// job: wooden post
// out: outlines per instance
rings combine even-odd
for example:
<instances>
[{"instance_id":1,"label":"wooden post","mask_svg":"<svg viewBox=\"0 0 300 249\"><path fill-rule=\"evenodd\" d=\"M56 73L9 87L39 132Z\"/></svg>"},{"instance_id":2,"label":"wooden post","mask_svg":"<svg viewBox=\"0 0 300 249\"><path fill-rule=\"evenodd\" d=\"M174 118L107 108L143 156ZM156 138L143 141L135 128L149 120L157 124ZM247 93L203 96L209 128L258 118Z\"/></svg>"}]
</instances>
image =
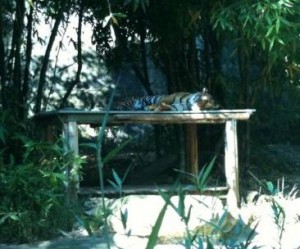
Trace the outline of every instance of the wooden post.
<instances>
[{"instance_id":1,"label":"wooden post","mask_svg":"<svg viewBox=\"0 0 300 249\"><path fill-rule=\"evenodd\" d=\"M239 192L239 181L238 174L239 176L238 167L238 156L237 133L237 122L235 119L226 121L225 136L225 171L228 188L229 188L227 196L227 202L228 210L235 218L238 214Z\"/></svg>"},{"instance_id":2,"label":"wooden post","mask_svg":"<svg viewBox=\"0 0 300 249\"><path fill-rule=\"evenodd\" d=\"M63 124L63 130L64 148L65 152L70 153L68 152L73 152L75 156L79 155L78 142L78 127L77 122L67 122ZM78 169L74 166L70 167L66 170L67 181L66 184L66 189L68 197L71 202L75 201L77 198L77 193L79 189L79 178L77 170Z\"/></svg>"},{"instance_id":3,"label":"wooden post","mask_svg":"<svg viewBox=\"0 0 300 249\"><path fill-rule=\"evenodd\" d=\"M197 125L195 124L187 124L186 127L186 172L194 175L198 175L199 171L198 166L198 149L197 130Z\"/></svg>"},{"instance_id":4,"label":"wooden post","mask_svg":"<svg viewBox=\"0 0 300 249\"><path fill-rule=\"evenodd\" d=\"M46 124L45 133L45 138L47 142L53 142L54 138L53 140L52 128L52 125L50 124Z\"/></svg>"}]
</instances>

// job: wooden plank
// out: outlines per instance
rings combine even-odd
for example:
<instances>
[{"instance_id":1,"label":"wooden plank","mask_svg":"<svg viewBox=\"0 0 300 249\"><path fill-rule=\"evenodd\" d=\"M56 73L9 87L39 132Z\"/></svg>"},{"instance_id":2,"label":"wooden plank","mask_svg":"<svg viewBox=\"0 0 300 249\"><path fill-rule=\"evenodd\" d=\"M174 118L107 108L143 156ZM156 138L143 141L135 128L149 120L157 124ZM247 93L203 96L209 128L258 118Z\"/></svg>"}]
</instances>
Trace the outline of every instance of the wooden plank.
<instances>
[{"instance_id":1,"label":"wooden plank","mask_svg":"<svg viewBox=\"0 0 300 249\"><path fill-rule=\"evenodd\" d=\"M46 141L51 142L53 142L54 138L53 140L52 128L54 127L49 124L46 124L45 129L45 137Z\"/></svg>"},{"instance_id":2,"label":"wooden plank","mask_svg":"<svg viewBox=\"0 0 300 249\"><path fill-rule=\"evenodd\" d=\"M189 111L179 112L139 112L141 111L133 112L110 111L109 116L108 123L111 124L138 123L186 123L223 123L230 119L243 120L247 120L255 110L247 109L243 110L217 110L194 112ZM39 121L43 121L55 123L75 121L79 124L92 124L101 125L104 118L105 112L103 111L95 111L69 110L61 110L50 112L43 112L34 116Z\"/></svg>"},{"instance_id":3,"label":"wooden plank","mask_svg":"<svg viewBox=\"0 0 300 249\"><path fill-rule=\"evenodd\" d=\"M227 204L228 210L235 218L238 214L239 192L239 180L238 175L239 177L238 166L238 156L237 133L237 120L230 120L226 122L225 132L226 130L225 137L225 172L228 189L227 200Z\"/></svg>"},{"instance_id":4,"label":"wooden plank","mask_svg":"<svg viewBox=\"0 0 300 249\"><path fill-rule=\"evenodd\" d=\"M141 195L146 194L159 194L162 192L169 192L174 194L174 185L132 185L127 186L125 185L122 189L122 194L126 195L139 194ZM217 196L221 194L224 195L228 191L228 187L218 187L212 186L214 187L206 187L201 194L205 194ZM80 195L97 196L102 196L102 191L97 187L81 187L79 193ZM193 184L187 185L189 184L185 184L181 186L183 191L188 194L199 194L197 187ZM119 191L114 188L115 187L105 186L103 191L106 197L111 196L118 196L120 195Z\"/></svg>"}]
</instances>

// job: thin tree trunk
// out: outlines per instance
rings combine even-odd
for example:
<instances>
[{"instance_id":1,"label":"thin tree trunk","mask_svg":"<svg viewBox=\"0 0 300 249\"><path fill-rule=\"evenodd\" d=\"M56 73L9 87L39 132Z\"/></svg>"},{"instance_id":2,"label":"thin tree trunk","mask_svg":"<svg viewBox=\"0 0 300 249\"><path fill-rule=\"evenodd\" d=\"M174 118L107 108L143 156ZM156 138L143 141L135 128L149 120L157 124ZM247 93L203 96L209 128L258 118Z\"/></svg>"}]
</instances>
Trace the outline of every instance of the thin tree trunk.
<instances>
[{"instance_id":1,"label":"thin tree trunk","mask_svg":"<svg viewBox=\"0 0 300 249\"><path fill-rule=\"evenodd\" d=\"M250 46L247 46L248 40L243 37L239 31L239 39L241 40L238 46L238 58L240 78L240 84L241 88L240 93L239 106L243 108L249 108L250 101L249 94L250 80L249 73L251 66L251 62L249 58ZM241 126L240 132L244 135L244 139L241 144L240 147L241 154L241 158L244 158L244 162L240 168L240 175L244 175L249 165L250 155L250 126L249 122L245 122L247 123Z\"/></svg>"},{"instance_id":2,"label":"thin tree trunk","mask_svg":"<svg viewBox=\"0 0 300 249\"><path fill-rule=\"evenodd\" d=\"M17 1L16 12L16 18L14 24L14 29L15 39L13 48L14 47L15 47L14 52L14 60L13 81L13 87L12 91L15 95L15 103L11 103L15 106L12 107L14 112L15 111L16 111L16 115L18 118L22 118L22 114L21 116L19 111L23 109L22 103L20 103L20 99L22 99L21 93L22 83L21 62L21 54L22 36L24 25L25 8L25 4L24 0L19 0L21 1Z\"/></svg>"},{"instance_id":3,"label":"thin tree trunk","mask_svg":"<svg viewBox=\"0 0 300 249\"><path fill-rule=\"evenodd\" d=\"M68 0L61 1L61 5L56 17L56 18L51 34L46 50L45 55L43 59L39 80L36 99L34 111L37 113L41 111L42 100L43 96L43 91L45 86L46 80L46 74L49 63L50 54L57 34L59 26L63 18L65 10L66 10Z\"/></svg>"},{"instance_id":4,"label":"thin tree trunk","mask_svg":"<svg viewBox=\"0 0 300 249\"><path fill-rule=\"evenodd\" d=\"M74 87L80 83L80 77L82 69L82 37L81 39L82 31L82 25L83 13L84 7L82 1L79 3L81 4L79 12L78 26L77 37L77 51L78 49L77 58L77 70L75 79L69 86L64 96L60 107L63 108L66 104L67 100L71 93Z\"/></svg>"},{"instance_id":5,"label":"thin tree trunk","mask_svg":"<svg viewBox=\"0 0 300 249\"><path fill-rule=\"evenodd\" d=\"M150 86L148 71L147 58L146 44L145 43L146 35L145 26L142 14L140 15L139 32L138 30L140 37L140 44L141 61L137 64L133 62L133 71L134 69L136 75L145 89L148 95L153 95L153 92ZM127 54L129 56L129 60L132 61L131 56ZM140 63L143 66L139 66Z\"/></svg>"},{"instance_id":6,"label":"thin tree trunk","mask_svg":"<svg viewBox=\"0 0 300 249\"><path fill-rule=\"evenodd\" d=\"M32 44L32 36L33 16L33 12L34 8L31 4L30 6L30 11L27 17L27 32L26 51L26 57L24 73L24 78L22 92L22 97L21 102L24 107L23 110L24 111L20 114L24 117L26 116L26 111L25 107L26 105L27 97L29 86L30 65L31 64ZM34 3L32 0L32 4Z\"/></svg>"},{"instance_id":7,"label":"thin tree trunk","mask_svg":"<svg viewBox=\"0 0 300 249\"><path fill-rule=\"evenodd\" d=\"M133 69L136 75L141 82L144 87L146 91L149 95L153 95L153 93L150 87L150 85L146 84L145 83L144 75L141 72L140 68L136 65L133 62Z\"/></svg>"},{"instance_id":8,"label":"thin tree trunk","mask_svg":"<svg viewBox=\"0 0 300 249\"><path fill-rule=\"evenodd\" d=\"M143 21L141 21L140 33L140 37L141 39L140 44L142 59L142 63L143 69L142 67L144 78L143 84L145 88L148 92L148 94L152 94L153 92L151 89L149 78L148 70L147 55L146 45L145 43L146 35L145 26Z\"/></svg>"},{"instance_id":9,"label":"thin tree trunk","mask_svg":"<svg viewBox=\"0 0 300 249\"><path fill-rule=\"evenodd\" d=\"M1 86L1 98L2 108L5 109L6 109L7 105L6 100L6 93L5 95L6 89L6 73L5 54L4 40L3 33L3 18L2 20L3 7L4 6L0 5L0 66L1 64L0 68Z\"/></svg>"}]
</instances>

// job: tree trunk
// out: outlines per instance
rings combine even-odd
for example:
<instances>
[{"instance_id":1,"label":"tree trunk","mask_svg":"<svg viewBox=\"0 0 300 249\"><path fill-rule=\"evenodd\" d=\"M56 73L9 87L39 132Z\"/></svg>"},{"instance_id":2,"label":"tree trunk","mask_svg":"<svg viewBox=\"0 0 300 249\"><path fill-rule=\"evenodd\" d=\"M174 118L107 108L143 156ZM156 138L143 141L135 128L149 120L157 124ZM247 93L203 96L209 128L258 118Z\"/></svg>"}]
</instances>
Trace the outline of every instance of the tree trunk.
<instances>
[{"instance_id":1,"label":"tree trunk","mask_svg":"<svg viewBox=\"0 0 300 249\"><path fill-rule=\"evenodd\" d=\"M22 98L21 88L22 88L21 58L21 54L22 36L24 25L25 8L25 4L24 0L19 0L21 1L17 1L16 12L16 17L14 22L13 37L14 37L13 44L12 49L13 47L13 56L14 60L13 75L13 82L12 86L13 86L12 92L14 96L14 100L11 107L15 114L18 118L22 118L21 112L19 111L23 109L23 105L20 101Z\"/></svg>"},{"instance_id":2,"label":"tree trunk","mask_svg":"<svg viewBox=\"0 0 300 249\"><path fill-rule=\"evenodd\" d=\"M4 6L0 5L0 66L1 64L0 68L1 86L1 97L2 109L6 109L7 106L6 101L6 93L5 95L6 89L6 75L5 52L4 42L3 31L3 18L2 20L3 7Z\"/></svg>"},{"instance_id":3,"label":"tree trunk","mask_svg":"<svg viewBox=\"0 0 300 249\"><path fill-rule=\"evenodd\" d=\"M67 4L68 0L62 0L61 5L56 17L56 18L51 34L42 63L39 80L36 99L34 110L36 114L37 113L41 111L42 100L43 96L43 91L45 86L46 80L46 74L49 62L50 55L56 36L57 35L59 26L64 16L64 13L67 7Z\"/></svg>"},{"instance_id":4,"label":"tree trunk","mask_svg":"<svg viewBox=\"0 0 300 249\"><path fill-rule=\"evenodd\" d=\"M145 42L146 36L146 32L144 22L142 19L140 22L140 40L141 38L140 45L142 59L142 63L143 79L144 79L143 84L149 95L153 94L153 92L151 88L149 79L148 70L147 55L147 51Z\"/></svg>"},{"instance_id":5,"label":"tree trunk","mask_svg":"<svg viewBox=\"0 0 300 249\"><path fill-rule=\"evenodd\" d=\"M84 7L82 1L79 3L81 4L79 12L78 22L77 41L77 47L78 51L77 56L77 70L76 75L74 80L69 86L64 96L60 106L62 108L66 105L68 97L69 97L74 87L80 83L80 77L82 69L82 41L81 37L82 33L82 25L83 13Z\"/></svg>"},{"instance_id":6,"label":"tree trunk","mask_svg":"<svg viewBox=\"0 0 300 249\"><path fill-rule=\"evenodd\" d=\"M32 36L33 16L33 12L34 8L31 4L30 6L30 11L27 17L27 33L26 46L26 50L25 54L26 58L25 64L24 75L23 85L22 92L22 96L21 103L23 107L24 105L23 111L24 112L20 113L24 118L26 115L26 105L27 97L29 86L30 66L31 62L32 46Z\"/></svg>"},{"instance_id":7,"label":"tree trunk","mask_svg":"<svg viewBox=\"0 0 300 249\"><path fill-rule=\"evenodd\" d=\"M148 95L153 95L153 92L150 86L148 71L147 56L146 44L145 43L146 35L145 24L143 18L145 18L141 15L140 14L139 29L138 33L140 36L140 47L141 61L138 61L138 63L133 62L133 70L134 70L137 77L140 81L146 91ZM143 66L138 66L141 64Z\"/></svg>"}]
</instances>

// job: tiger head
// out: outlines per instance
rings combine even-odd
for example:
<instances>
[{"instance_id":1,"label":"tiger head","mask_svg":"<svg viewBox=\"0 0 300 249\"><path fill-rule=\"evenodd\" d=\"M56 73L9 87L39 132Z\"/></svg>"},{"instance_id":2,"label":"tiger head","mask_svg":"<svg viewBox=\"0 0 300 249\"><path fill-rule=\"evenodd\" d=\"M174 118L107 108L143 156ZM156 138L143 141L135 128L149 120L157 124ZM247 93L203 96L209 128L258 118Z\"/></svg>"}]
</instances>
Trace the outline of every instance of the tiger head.
<instances>
[{"instance_id":1,"label":"tiger head","mask_svg":"<svg viewBox=\"0 0 300 249\"><path fill-rule=\"evenodd\" d=\"M202 92L199 92L192 94L191 98L189 100L190 109L193 111L198 111L208 109L215 109L219 108L219 105L217 104L216 103L212 96L212 95L209 94L207 89L205 88L203 88Z\"/></svg>"}]
</instances>

